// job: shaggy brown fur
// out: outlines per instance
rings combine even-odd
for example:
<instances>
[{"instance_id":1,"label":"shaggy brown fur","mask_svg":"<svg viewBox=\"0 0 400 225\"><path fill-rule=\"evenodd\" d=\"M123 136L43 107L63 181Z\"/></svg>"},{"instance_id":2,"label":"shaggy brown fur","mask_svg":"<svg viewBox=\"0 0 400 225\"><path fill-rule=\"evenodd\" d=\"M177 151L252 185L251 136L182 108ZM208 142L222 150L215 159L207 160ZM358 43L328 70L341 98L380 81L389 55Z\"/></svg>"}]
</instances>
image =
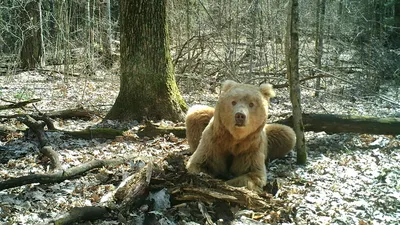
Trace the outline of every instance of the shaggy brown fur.
<instances>
[{"instance_id":1,"label":"shaggy brown fur","mask_svg":"<svg viewBox=\"0 0 400 225\"><path fill-rule=\"evenodd\" d=\"M206 127L210 121L214 114L214 108L207 106L200 105L196 105L194 106L193 106L188 110L187 115L185 120L186 128L186 137L189 144L190 150L192 153L196 150L199 143L203 131Z\"/></svg>"},{"instance_id":2,"label":"shaggy brown fur","mask_svg":"<svg viewBox=\"0 0 400 225\"><path fill-rule=\"evenodd\" d=\"M261 190L266 183L266 168L265 163L267 146L267 136L264 130L268 113L268 100L275 95L271 85L265 83L259 87L245 84L239 84L233 81L227 81L222 85L221 94L216 105L214 115L202 133L198 146L188 161L187 168L190 173L196 173L205 172L216 177L229 178L234 177L226 182L234 186L244 186L253 190ZM206 113L199 113L192 109L185 122L189 122L187 128L190 135L200 133L201 127L195 124L204 124L203 122L197 123L194 115L201 115L201 118L209 118L211 110L208 109ZM191 136L190 140L198 140L198 138ZM196 143L191 143L190 146L196 146ZM190 130L195 128L193 134Z\"/></svg>"},{"instance_id":3,"label":"shaggy brown fur","mask_svg":"<svg viewBox=\"0 0 400 225\"><path fill-rule=\"evenodd\" d=\"M267 124L265 127L265 131L268 137L268 159L271 160L278 158L282 158L290 152L294 147L296 143L296 135L294 131L291 127L285 125L277 124Z\"/></svg>"}]
</instances>

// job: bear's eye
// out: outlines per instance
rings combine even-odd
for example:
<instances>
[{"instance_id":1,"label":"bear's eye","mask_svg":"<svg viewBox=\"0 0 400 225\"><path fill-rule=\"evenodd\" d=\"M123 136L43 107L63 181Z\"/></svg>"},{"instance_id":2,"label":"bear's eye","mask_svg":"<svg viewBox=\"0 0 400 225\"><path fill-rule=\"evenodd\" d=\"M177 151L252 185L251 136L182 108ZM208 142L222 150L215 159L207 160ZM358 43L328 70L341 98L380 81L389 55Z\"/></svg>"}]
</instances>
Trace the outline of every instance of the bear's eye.
<instances>
[{"instance_id":1,"label":"bear's eye","mask_svg":"<svg viewBox=\"0 0 400 225\"><path fill-rule=\"evenodd\" d=\"M232 105L234 106L238 103L236 101L232 101Z\"/></svg>"},{"instance_id":2,"label":"bear's eye","mask_svg":"<svg viewBox=\"0 0 400 225\"><path fill-rule=\"evenodd\" d=\"M254 103L249 103L249 107L251 108L254 107Z\"/></svg>"}]
</instances>

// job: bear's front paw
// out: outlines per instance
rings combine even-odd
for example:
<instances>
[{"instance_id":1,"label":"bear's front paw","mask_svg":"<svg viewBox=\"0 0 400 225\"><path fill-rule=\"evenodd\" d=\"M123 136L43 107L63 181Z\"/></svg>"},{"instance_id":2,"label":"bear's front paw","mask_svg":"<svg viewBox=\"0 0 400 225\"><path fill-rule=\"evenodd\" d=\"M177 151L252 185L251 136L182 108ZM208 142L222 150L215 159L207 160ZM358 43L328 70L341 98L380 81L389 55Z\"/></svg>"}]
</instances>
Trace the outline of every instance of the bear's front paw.
<instances>
[{"instance_id":1,"label":"bear's front paw","mask_svg":"<svg viewBox=\"0 0 400 225\"><path fill-rule=\"evenodd\" d=\"M258 178L254 178L253 176L253 179L248 176L240 176L233 179L227 181L227 184L237 187L245 187L250 190L261 191L265 183L264 179Z\"/></svg>"},{"instance_id":2,"label":"bear's front paw","mask_svg":"<svg viewBox=\"0 0 400 225\"><path fill-rule=\"evenodd\" d=\"M200 166L192 164L188 164L187 167L187 169L188 173L193 174L201 174L199 173L203 172L200 167Z\"/></svg>"}]
</instances>

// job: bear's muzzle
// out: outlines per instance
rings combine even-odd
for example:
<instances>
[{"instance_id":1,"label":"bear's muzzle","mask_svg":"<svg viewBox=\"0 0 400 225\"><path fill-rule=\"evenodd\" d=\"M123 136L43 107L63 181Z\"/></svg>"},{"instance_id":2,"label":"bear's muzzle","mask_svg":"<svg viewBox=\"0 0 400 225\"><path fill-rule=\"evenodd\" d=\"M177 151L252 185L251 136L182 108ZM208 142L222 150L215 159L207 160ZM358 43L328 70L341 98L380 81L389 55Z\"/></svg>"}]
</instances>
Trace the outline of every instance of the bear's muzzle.
<instances>
[{"instance_id":1,"label":"bear's muzzle","mask_svg":"<svg viewBox=\"0 0 400 225\"><path fill-rule=\"evenodd\" d=\"M238 112L235 115L235 126L239 126L240 127L245 126L246 119L246 115L244 113Z\"/></svg>"}]
</instances>

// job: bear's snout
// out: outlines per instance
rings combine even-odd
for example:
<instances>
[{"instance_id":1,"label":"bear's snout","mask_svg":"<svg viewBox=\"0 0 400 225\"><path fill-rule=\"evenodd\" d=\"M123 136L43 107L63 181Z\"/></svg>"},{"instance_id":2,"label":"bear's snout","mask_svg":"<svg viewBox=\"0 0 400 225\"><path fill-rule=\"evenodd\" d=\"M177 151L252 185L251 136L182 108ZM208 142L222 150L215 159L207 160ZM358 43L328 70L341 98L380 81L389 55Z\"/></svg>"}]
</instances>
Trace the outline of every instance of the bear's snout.
<instances>
[{"instance_id":1,"label":"bear's snout","mask_svg":"<svg viewBox=\"0 0 400 225\"><path fill-rule=\"evenodd\" d=\"M235 121L236 121L235 125L238 126L244 126L246 121L246 115L244 113L238 112L235 115Z\"/></svg>"}]
</instances>

